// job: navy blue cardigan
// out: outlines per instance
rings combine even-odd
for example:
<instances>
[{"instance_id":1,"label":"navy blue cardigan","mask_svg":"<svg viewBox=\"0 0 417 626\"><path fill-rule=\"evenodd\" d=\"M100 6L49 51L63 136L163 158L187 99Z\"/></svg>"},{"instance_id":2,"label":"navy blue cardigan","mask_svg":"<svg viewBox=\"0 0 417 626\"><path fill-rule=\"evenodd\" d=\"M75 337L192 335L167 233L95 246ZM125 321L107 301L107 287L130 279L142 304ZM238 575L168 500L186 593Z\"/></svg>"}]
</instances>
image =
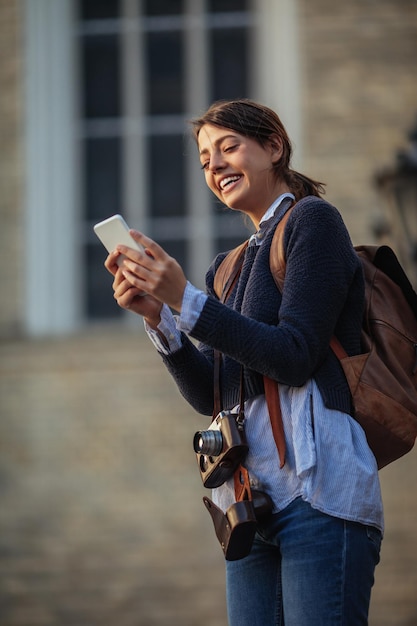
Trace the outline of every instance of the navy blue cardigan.
<instances>
[{"instance_id":1,"label":"navy blue cardigan","mask_svg":"<svg viewBox=\"0 0 417 626\"><path fill-rule=\"evenodd\" d=\"M210 415L213 411L213 349L220 350L224 356L221 377L223 408L230 408L239 403L240 363L245 367L245 398L250 398L263 392L262 374L289 386L300 386L313 376L327 406L347 413L351 412L351 396L340 364L329 348L331 334L336 335L349 355L360 354L360 333L364 302L364 285L362 268L340 214L332 205L317 197L309 196L299 201L294 208L285 230L284 240L287 262L285 283L282 298L275 284L269 267L269 251L276 224L283 217L279 213L266 232L262 246L248 247L239 280L226 305L218 301L213 289L214 274L226 253L219 254L209 269L206 278L208 298L191 335L200 342L198 347L183 334L183 347L174 353L161 356L185 398L199 413Z\"/></svg>"}]
</instances>

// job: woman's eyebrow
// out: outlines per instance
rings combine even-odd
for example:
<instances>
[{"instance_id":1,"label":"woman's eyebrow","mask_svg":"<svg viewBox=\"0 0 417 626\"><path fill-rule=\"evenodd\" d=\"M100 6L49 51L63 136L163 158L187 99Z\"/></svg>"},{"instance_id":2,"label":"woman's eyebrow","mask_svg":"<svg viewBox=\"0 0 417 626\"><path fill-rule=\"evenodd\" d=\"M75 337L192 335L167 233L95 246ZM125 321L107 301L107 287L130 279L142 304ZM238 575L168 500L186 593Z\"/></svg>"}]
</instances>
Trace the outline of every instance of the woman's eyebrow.
<instances>
[{"instance_id":1,"label":"woman's eyebrow","mask_svg":"<svg viewBox=\"0 0 417 626\"><path fill-rule=\"evenodd\" d=\"M216 147L224 141L224 140L229 139L236 139L236 135L232 134L228 134L221 137L220 137L213 142L212 143L213 146ZM198 153L201 155L205 154L209 152L208 148L204 148Z\"/></svg>"}]
</instances>

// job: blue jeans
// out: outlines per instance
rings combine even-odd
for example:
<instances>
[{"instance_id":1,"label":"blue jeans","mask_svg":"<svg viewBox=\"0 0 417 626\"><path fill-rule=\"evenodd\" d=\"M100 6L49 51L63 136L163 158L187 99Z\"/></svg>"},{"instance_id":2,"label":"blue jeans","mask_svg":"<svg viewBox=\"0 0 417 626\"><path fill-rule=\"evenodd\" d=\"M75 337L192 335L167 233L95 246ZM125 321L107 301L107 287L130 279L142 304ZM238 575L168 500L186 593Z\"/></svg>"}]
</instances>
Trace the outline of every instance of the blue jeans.
<instances>
[{"instance_id":1,"label":"blue jeans","mask_svg":"<svg viewBox=\"0 0 417 626\"><path fill-rule=\"evenodd\" d=\"M309 504L298 498L282 511L259 525L251 553L246 558L236 561L226 561L227 607L230 626L366 626L368 622L368 613L375 568L379 561L381 534L376 528L344 520L324 514L312 508Z\"/></svg>"}]
</instances>

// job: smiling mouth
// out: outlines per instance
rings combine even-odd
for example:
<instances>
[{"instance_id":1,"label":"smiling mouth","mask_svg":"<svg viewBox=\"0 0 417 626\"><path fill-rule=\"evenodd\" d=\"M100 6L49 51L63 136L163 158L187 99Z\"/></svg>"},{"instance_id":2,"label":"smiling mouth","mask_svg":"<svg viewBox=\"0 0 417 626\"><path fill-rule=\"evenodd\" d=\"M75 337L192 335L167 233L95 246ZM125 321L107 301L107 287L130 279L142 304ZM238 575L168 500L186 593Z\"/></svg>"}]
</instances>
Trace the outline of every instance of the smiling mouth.
<instances>
[{"instance_id":1,"label":"smiling mouth","mask_svg":"<svg viewBox=\"0 0 417 626\"><path fill-rule=\"evenodd\" d=\"M222 191L226 189L231 185L241 179L241 175L233 175L235 176L230 176L225 178L220 182L219 186Z\"/></svg>"}]
</instances>

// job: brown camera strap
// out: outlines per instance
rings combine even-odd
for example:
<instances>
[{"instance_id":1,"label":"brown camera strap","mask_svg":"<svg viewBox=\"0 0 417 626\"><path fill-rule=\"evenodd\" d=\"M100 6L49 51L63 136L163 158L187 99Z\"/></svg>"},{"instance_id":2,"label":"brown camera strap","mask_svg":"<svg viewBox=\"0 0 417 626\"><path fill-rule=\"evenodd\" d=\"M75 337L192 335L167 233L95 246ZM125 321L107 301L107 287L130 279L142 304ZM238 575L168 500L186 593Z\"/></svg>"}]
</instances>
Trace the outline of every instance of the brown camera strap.
<instances>
[{"instance_id":1,"label":"brown camera strap","mask_svg":"<svg viewBox=\"0 0 417 626\"><path fill-rule=\"evenodd\" d=\"M252 495L250 483L249 474L246 468L242 465L240 465L235 472L234 477L234 486L236 502L247 500L252 500Z\"/></svg>"},{"instance_id":2,"label":"brown camera strap","mask_svg":"<svg viewBox=\"0 0 417 626\"><path fill-rule=\"evenodd\" d=\"M275 442L278 452L280 463L280 470L285 465L286 451L285 433L283 424L281 408L279 394L278 383L269 377L264 376L263 379L264 383L265 395L272 429Z\"/></svg>"}]
</instances>

